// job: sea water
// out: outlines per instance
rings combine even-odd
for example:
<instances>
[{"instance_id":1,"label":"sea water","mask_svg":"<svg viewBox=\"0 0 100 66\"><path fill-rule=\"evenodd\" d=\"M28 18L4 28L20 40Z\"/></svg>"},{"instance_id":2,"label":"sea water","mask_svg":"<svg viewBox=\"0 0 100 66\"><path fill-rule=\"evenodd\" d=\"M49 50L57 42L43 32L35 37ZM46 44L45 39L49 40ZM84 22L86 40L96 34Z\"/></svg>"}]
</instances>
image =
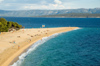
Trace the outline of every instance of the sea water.
<instances>
[{"instance_id":1,"label":"sea water","mask_svg":"<svg viewBox=\"0 0 100 66\"><path fill-rule=\"evenodd\" d=\"M24 53L20 56L19 55L19 60L12 65L13 66L100 66L100 19L98 18L20 18L11 18L13 17L8 18L6 17L8 21L14 21L19 23L23 25L27 28L37 28L41 27L42 24L45 24L47 28L48 27L63 27L70 26L79 27L82 29L79 29L71 31L58 34L55 34L49 37L44 37L42 41L40 40L31 46L30 49L26 50L28 51Z\"/></svg>"},{"instance_id":2,"label":"sea water","mask_svg":"<svg viewBox=\"0 0 100 66\"><path fill-rule=\"evenodd\" d=\"M49 28L50 27L70 27L68 26L73 27L86 27L84 28L89 27L100 27L100 18L39 18L25 17L4 17L8 20L6 21L10 21L17 22L26 28L41 28L43 24L44 25L46 25L44 26Z\"/></svg>"}]
</instances>

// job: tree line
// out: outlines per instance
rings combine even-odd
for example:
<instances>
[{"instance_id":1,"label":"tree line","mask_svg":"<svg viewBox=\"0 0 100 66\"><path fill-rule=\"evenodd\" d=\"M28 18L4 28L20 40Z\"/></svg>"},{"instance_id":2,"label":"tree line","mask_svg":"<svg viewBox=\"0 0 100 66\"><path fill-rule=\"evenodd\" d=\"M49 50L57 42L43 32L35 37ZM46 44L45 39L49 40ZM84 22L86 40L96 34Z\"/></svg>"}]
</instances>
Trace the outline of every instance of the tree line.
<instances>
[{"instance_id":1,"label":"tree line","mask_svg":"<svg viewBox=\"0 0 100 66\"><path fill-rule=\"evenodd\" d=\"M20 25L16 22L8 21L6 19L2 18L0 18L0 32L7 32L11 29L20 30L18 29L22 28L22 25Z\"/></svg>"}]
</instances>

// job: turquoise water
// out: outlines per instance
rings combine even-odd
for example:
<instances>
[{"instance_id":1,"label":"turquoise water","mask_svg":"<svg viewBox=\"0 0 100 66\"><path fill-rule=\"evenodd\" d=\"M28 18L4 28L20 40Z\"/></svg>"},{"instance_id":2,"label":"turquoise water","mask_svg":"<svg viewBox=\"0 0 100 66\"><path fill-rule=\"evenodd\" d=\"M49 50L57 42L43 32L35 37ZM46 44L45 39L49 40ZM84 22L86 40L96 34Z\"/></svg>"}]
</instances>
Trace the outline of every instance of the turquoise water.
<instances>
[{"instance_id":1,"label":"turquoise water","mask_svg":"<svg viewBox=\"0 0 100 66\"><path fill-rule=\"evenodd\" d=\"M38 28L43 24L45 24L47 28L48 27L59 27L72 26L81 27L81 29L79 29L63 33L59 34L56 34L50 37L44 37L42 41L40 40L37 42L25 53L20 56L19 55L19 60L11 66L100 66L100 19L91 18L87 19L83 18L51 18L13 18L7 18L6 16L7 20L18 22L23 25L27 28L34 28L32 27Z\"/></svg>"},{"instance_id":2,"label":"turquoise water","mask_svg":"<svg viewBox=\"0 0 100 66\"><path fill-rule=\"evenodd\" d=\"M20 60L22 61L21 64L17 65L18 66L100 66L100 28L84 28L80 29L64 33L60 34L55 37L55 36L42 44L43 45L40 45L24 57L24 60Z\"/></svg>"}]
</instances>

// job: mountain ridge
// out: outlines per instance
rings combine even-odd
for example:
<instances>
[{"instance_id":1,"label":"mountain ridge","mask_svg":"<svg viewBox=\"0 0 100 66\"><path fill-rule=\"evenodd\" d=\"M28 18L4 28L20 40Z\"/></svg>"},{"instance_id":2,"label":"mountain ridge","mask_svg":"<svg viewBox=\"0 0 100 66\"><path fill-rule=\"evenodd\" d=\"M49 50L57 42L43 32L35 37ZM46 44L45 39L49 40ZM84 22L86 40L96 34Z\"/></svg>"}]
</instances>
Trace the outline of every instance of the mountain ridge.
<instances>
[{"instance_id":1,"label":"mountain ridge","mask_svg":"<svg viewBox=\"0 0 100 66\"><path fill-rule=\"evenodd\" d=\"M79 9L69 9L55 10L38 10L40 9L34 10L13 10L15 11L11 10L0 10L0 17L33 17L38 16L51 15L65 14L74 13L82 13L95 14L100 14L100 8L89 9L81 8Z\"/></svg>"}]
</instances>

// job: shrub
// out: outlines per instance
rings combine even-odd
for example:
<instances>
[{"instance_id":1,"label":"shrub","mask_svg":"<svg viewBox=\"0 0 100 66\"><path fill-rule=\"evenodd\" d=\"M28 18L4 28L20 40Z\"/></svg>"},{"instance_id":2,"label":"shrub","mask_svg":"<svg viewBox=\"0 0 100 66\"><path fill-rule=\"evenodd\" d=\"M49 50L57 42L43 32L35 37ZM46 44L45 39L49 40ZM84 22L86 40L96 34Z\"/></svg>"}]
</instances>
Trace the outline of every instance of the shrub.
<instances>
[{"instance_id":1,"label":"shrub","mask_svg":"<svg viewBox=\"0 0 100 66\"><path fill-rule=\"evenodd\" d=\"M13 28L17 30L18 30L23 27L21 26L23 25L19 25L17 22L8 21L7 23L7 20L3 18L0 18L0 32L6 32L10 29Z\"/></svg>"}]
</instances>

